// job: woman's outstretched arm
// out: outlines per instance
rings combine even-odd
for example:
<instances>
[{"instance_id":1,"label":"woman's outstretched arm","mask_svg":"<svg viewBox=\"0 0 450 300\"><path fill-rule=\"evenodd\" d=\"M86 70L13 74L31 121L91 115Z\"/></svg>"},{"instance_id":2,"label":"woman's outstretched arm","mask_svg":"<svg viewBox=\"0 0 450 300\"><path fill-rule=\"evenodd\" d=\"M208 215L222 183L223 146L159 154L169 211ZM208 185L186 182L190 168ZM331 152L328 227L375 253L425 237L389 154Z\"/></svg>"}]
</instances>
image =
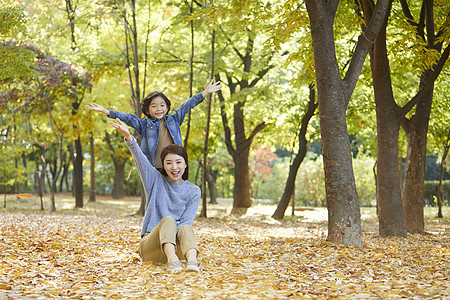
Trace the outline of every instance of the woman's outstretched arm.
<instances>
[{"instance_id":1,"label":"woman's outstretched arm","mask_svg":"<svg viewBox=\"0 0 450 300\"><path fill-rule=\"evenodd\" d=\"M116 119L117 123L112 121L110 122L112 126L121 132L124 136L127 143L126 143L132 154L134 161L142 182L147 197L149 191L152 187L155 181L158 176L162 176L150 163L147 158L143 153L136 141L129 131L128 126L119 119Z\"/></svg>"},{"instance_id":2,"label":"woman's outstretched arm","mask_svg":"<svg viewBox=\"0 0 450 300\"><path fill-rule=\"evenodd\" d=\"M128 126L119 119L117 117L117 123L111 121L110 124L124 135L126 140L128 141L132 141L133 139L133 138L129 131Z\"/></svg>"}]
</instances>

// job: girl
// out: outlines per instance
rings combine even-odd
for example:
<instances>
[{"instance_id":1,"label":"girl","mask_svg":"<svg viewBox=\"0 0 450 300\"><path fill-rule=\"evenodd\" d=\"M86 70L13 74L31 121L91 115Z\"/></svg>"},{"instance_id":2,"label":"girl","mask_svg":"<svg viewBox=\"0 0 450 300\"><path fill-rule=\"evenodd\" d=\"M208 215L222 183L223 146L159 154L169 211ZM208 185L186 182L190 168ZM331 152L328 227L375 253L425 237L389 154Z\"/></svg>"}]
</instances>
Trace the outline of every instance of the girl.
<instances>
[{"instance_id":1,"label":"girl","mask_svg":"<svg viewBox=\"0 0 450 300\"><path fill-rule=\"evenodd\" d=\"M201 195L200 188L188 181L188 157L185 149L181 145L171 144L163 149L160 157L163 164L163 168L160 173L151 165L124 123L117 119L117 123L111 122L112 126L124 134L126 143L131 152L143 184L146 197L146 211L141 232L141 241L139 247L139 254L144 261L151 261L155 263L166 263L169 271L180 272L183 268L179 258L187 261L185 269L189 271L199 272L197 260L198 248L193 231L191 226L197 213Z\"/></svg>"},{"instance_id":2,"label":"girl","mask_svg":"<svg viewBox=\"0 0 450 300\"><path fill-rule=\"evenodd\" d=\"M90 103L86 106L89 110L101 112L114 119L119 119L135 129L138 134L142 135L141 149L151 164L157 168L162 168L162 163L160 160L160 155L163 148L170 144L182 144L180 127L187 113L193 108L202 102L206 96L221 89L220 81L214 84L212 79L204 91L194 96L182 104L180 108L176 110L174 114L168 115L170 109L171 103L167 97L162 92L151 92L142 100L142 113L148 117L142 119L133 114L124 113L106 109L102 106L94 103Z\"/></svg>"}]
</instances>

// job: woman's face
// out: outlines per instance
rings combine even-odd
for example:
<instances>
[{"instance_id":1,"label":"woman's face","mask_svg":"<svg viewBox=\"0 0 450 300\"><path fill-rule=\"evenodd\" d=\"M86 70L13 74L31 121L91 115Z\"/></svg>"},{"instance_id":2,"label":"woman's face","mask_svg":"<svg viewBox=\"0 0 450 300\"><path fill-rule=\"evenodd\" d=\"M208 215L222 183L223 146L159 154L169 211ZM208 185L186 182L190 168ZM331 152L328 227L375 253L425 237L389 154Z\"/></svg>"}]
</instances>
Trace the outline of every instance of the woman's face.
<instances>
[{"instance_id":1,"label":"woman's face","mask_svg":"<svg viewBox=\"0 0 450 300\"><path fill-rule=\"evenodd\" d=\"M162 118L166 115L168 108L166 103L162 97L158 96L158 97L153 98L148 108L148 114L153 118L161 119Z\"/></svg>"},{"instance_id":2,"label":"woman's face","mask_svg":"<svg viewBox=\"0 0 450 300\"><path fill-rule=\"evenodd\" d=\"M176 154L170 153L165 156L163 164L165 170L168 175L169 180L175 183L179 183L185 181L182 177L185 171L187 165L183 157Z\"/></svg>"}]
</instances>

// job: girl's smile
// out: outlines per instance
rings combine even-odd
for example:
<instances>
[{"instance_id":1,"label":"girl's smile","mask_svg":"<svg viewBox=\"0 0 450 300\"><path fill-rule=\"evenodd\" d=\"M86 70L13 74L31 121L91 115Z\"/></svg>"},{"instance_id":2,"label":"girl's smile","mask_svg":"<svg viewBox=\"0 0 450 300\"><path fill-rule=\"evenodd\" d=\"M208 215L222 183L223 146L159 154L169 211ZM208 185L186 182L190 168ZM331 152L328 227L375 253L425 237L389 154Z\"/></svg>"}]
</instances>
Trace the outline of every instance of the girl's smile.
<instances>
[{"instance_id":1,"label":"girl's smile","mask_svg":"<svg viewBox=\"0 0 450 300\"><path fill-rule=\"evenodd\" d=\"M162 97L158 96L153 99L150 104L148 108L148 113L149 113L151 117L159 119L163 118L167 113L168 112L168 108L166 103Z\"/></svg>"}]
</instances>

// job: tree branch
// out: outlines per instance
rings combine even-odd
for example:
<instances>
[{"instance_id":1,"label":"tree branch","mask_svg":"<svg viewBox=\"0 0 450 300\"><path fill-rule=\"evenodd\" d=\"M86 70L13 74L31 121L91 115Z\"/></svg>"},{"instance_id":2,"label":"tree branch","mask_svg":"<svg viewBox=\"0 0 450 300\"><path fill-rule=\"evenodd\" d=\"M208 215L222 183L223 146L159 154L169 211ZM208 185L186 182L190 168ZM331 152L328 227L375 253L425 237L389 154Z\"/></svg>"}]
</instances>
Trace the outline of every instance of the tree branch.
<instances>
[{"instance_id":1,"label":"tree branch","mask_svg":"<svg viewBox=\"0 0 450 300\"><path fill-rule=\"evenodd\" d=\"M263 122L259 124L253 129L253 130L251 134L248 139L250 143L251 141L252 143L252 141L256 135L257 134L267 126L268 125L264 122Z\"/></svg>"},{"instance_id":2,"label":"tree branch","mask_svg":"<svg viewBox=\"0 0 450 300\"><path fill-rule=\"evenodd\" d=\"M222 28L220 26L220 29L228 42L229 42L232 48L240 58L243 62L244 61L244 57L239 51L233 44L232 40L230 38Z\"/></svg>"},{"instance_id":3,"label":"tree branch","mask_svg":"<svg viewBox=\"0 0 450 300\"><path fill-rule=\"evenodd\" d=\"M440 58L434 70L431 75L427 80L422 87L414 97L405 105L401 108L401 112L404 116L420 101L425 93L429 92L430 89L433 88L434 83L440 74L445 64L448 59L450 52L450 43L445 49Z\"/></svg>"},{"instance_id":4,"label":"tree branch","mask_svg":"<svg viewBox=\"0 0 450 300\"><path fill-rule=\"evenodd\" d=\"M220 103L220 108L225 137L225 144L227 148L227 150L230 154L232 157L236 157L237 153L232 144L231 137L231 132L230 128L228 124L228 119L226 114L225 105L225 100L221 90L220 89L217 93ZM216 81L220 81L220 75L216 74L215 79Z\"/></svg>"},{"instance_id":5,"label":"tree branch","mask_svg":"<svg viewBox=\"0 0 450 300\"><path fill-rule=\"evenodd\" d=\"M359 36L357 45L348 69L344 78L345 94L345 100L347 106L353 92L361 72L365 59L375 40L382 26L386 19L387 13L390 7L390 0L379 0L375 6L372 17L370 19L365 31Z\"/></svg>"}]
</instances>

